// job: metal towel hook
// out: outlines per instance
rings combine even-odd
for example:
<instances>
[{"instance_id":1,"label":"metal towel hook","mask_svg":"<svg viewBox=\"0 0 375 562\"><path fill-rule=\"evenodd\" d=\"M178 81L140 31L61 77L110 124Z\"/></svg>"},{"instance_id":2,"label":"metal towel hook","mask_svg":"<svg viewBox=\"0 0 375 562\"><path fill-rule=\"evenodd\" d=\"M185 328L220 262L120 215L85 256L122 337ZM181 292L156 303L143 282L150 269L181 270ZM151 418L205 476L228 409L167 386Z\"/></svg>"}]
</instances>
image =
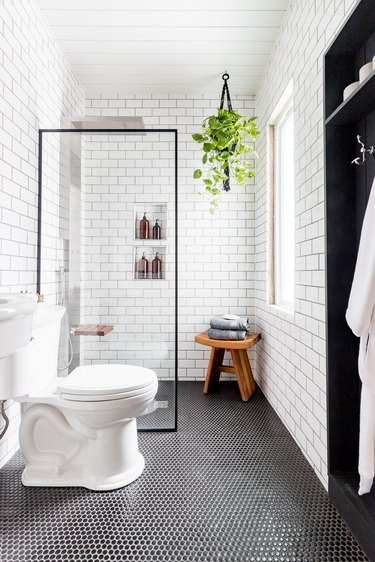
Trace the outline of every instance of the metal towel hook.
<instances>
[{"instance_id":1,"label":"metal towel hook","mask_svg":"<svg viewBox=\"0 0 375 562\"><path fill-rule=\"evenodd\" d=\"M375 157L375 148L374 146L366 147L364 143L361 140L361 136L357 134L357 140L358 142L361 146L360 150L362 157L362 161L360 156L356 158L351 161L351 164L355 164L359 166L364 165L366 161L366 153L367 153Z\"/></svg>"}]
</instances>

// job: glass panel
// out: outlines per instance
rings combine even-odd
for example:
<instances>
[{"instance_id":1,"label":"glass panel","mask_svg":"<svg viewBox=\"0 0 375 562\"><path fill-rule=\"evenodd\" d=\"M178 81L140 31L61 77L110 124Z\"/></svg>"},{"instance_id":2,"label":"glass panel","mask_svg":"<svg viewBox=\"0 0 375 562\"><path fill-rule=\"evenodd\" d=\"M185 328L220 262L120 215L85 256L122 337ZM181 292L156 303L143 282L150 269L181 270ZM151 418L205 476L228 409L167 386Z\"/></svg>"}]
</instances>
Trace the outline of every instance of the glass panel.
<instances>
[{"instance_id":1,"label":"glass panel","mask_svg":"<svg viewBox=\"0 0 375 562\"><path fill-rule=\"evenodd\" d=\"M176 335L176 250L175 131L102 132L85 132L81 130L68 132L43 132L42 137L40 291L45 294L47 303L64 304L69 312L63 322L59 362L60 375L66 375L79 365L121 363L143 366L155 371L159 380L156 411L138 419L138 426L145 429L175 429ZM69 341L69 330L75 333ZM71 344L74 352L71 361Z\"/></svg>"}]
</instances>

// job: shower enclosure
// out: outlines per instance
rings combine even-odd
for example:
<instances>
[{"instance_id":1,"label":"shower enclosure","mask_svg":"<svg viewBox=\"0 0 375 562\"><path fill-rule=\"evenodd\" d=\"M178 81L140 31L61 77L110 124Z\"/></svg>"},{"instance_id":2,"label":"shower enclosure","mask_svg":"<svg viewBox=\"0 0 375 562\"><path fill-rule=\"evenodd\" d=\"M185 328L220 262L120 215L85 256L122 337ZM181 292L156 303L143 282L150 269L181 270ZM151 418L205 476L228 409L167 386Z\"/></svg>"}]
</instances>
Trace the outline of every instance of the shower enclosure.
<instances>
[{"instance_id":1,"label":"shower enclosure","mask_svg":"<svg viewBox=\"0 0 375 562\"><path fill-rule=\"evenodd\" d=\"M63 304L68 311L62 323L59 359L59 374L64 376L79 365L121 363L143 366L156 371L159 381L155 412L139 419L139 429L153 431L172 431L177 429L177 129L82 129L39 130L38 290L44 296L47 304ZM148 221L148 238L139 225L145 213ZM159 228L153 229L158 218Z\"/></svg>"}]
</instances>

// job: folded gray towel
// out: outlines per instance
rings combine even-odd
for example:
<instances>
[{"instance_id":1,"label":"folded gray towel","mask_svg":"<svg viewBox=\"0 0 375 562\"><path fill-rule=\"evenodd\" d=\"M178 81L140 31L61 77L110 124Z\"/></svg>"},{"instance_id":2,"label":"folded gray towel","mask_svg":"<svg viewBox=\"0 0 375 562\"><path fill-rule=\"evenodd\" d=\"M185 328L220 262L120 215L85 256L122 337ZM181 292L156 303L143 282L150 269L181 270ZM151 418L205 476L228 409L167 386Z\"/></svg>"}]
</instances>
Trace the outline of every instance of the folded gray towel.
<instances>
[{"instance_id":1,"label":"folded gray towel","mask_svg":"<svg viewBox=\"0 0 375 562\"><path fill-rule=\"evenodd\" d=\"M208 331L208 337L212 339L223 340L242 340L246 339L247 331L243 330L222 330L210 328Z\"/></svg>"},{"instance_id":2,"label":"folded gray towel","mask_svg":"<svg viewBox=\"0 0 375 562\"><path fill-rule=\"evenodd\" d=\"M210 327L214 329L223 330L242 330L249 331L250 327L249 320L248 318L243 317L236 319L226 319L220 316L214 316L210 321Z\"/></svg>"}]
</instances>

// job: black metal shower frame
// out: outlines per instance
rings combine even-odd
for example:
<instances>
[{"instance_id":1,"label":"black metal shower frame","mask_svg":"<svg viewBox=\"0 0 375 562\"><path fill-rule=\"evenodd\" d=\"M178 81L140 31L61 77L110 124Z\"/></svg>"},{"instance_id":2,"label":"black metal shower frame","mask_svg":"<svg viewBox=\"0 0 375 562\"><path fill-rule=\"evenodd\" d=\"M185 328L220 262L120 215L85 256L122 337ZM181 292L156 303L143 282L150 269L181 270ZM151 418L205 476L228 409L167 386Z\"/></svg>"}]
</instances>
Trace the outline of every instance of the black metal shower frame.
<instances>
[{"instance_id":1,"label":"black metal shower frame","mask_svg":"<svg viewBox=\"0 0 375 562\"><path fill-rule=\"evenodd\" d=\"M106 134L119 133L123 134L134 133L140 134L149 133L173 133L174 137L174 177L175 199L175 283L174 291L175 293L175 361L174 396L174 426L171 428L161 428L139 429L139 432L177 432L178 398L178 266L178 162L178 129L172 129L149 128L143 129L97 129L93 128L79 129L62 128L60 129L39 129L38 168L38 222L37 245L37 293L41 293L41 263L42 249L41 245L42 229L42 185L43 163L43 134L47 133L79 133Z\"/></svg>"}]
</instances>

